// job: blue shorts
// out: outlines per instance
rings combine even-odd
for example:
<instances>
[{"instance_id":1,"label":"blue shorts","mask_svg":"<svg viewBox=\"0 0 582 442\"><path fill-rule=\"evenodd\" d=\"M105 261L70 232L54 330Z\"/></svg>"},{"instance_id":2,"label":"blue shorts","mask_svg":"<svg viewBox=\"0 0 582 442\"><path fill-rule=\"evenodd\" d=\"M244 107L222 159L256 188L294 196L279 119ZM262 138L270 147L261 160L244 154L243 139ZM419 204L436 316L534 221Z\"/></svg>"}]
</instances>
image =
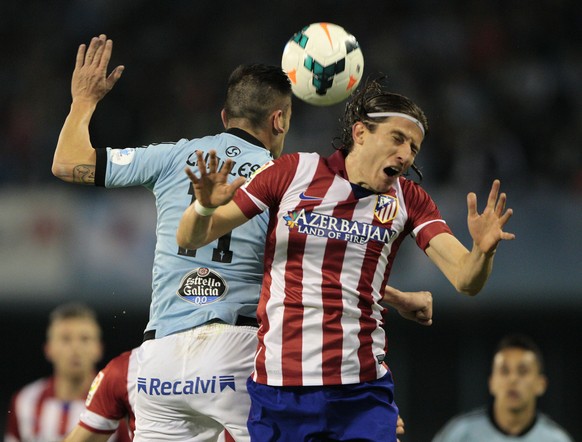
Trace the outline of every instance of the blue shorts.
<instances>
[{"instance_id":1,"label":"blue shorts","mask_svg":"<svg viewBox=\"0 0 582 442\"><path fill-rule=\"evenodd\" d=\"M251 398L251 406L248 423L251 441L262 442L317 442L321 441L396 442L396 427L398 412L393 393L394 385L389 371L383 378L373 381L355 384L332 386L280 387L254 383L249 377L247 388Z\"/></svg>"}]
</instances>

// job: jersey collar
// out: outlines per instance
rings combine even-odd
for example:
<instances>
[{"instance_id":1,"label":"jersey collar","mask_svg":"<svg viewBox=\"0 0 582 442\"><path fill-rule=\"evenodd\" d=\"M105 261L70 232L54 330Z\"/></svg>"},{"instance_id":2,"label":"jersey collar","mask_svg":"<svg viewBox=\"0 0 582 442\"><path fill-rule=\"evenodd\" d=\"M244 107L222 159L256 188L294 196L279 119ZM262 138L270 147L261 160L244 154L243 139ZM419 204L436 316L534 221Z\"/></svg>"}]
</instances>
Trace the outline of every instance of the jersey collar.
<instances>
[{"instance_id":1,"label":"jersey collar","mask_svg":"<svg viewBox=\"0 0 582 442\"><path fill-rule=\"evenodd\" d=\"M266 147L262 142L252 135L246 131L240 128L234 127L233 127L226 130L226 133L236 136L250 143L266 149Z\"/></svg>"},{"instance_id":2,"label":"jersey collar","mask_svg":"<svg viewBox=\"0 0 582 442\"><path fill-rule=\"evenodd\" d=\"M511 435L507 433L499 426L495 420L493 410L493 404L490 404L488 410L488 416L491 423L499 432L505 435L517 438L519 438L525 435L534 427L537 422L538 418L538 414L537 410L531 423L523 429L520 433L515 435Z\"/></svg>"}]
</instances>

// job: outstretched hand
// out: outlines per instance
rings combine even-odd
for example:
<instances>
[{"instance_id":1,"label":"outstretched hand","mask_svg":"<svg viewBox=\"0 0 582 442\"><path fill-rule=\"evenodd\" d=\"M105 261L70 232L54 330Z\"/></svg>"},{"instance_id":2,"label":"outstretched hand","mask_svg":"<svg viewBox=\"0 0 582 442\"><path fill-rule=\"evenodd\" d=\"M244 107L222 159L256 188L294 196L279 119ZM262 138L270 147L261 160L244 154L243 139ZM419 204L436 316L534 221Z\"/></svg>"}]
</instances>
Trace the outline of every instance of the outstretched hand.
<instances>
[{"instance_id":1,"label":"outstretched hand","mask_svg":"<svg viewBox=\"0 0 582 442\"><path fill-rule=\"evenodd\" d=\"M467 197L468 213L468 228L475 246L485 254L490 254L494 253L500 241L505 240L513 240L516 235L503 231L503 228L513 214L512 208L505 210L506 202L507 198L505 193L499 194L500 184L500 180L495 180L492 185L486 206L482 214L477 213L477 198L474 192L469 193Z\"/></svg>"},{"instance_id":2,"label":"outstretched hand","mask_svg":"<svg viewBox=\"0 0 582 442\"><path fill-rule=\"evenodd\" d=\"M196 199L201 205L207 208L214 208L227 203L232 199L236 190L244 184L246 180L242 177L237 178L230 184L227 180L233 166L233 161L228 158L220 169L218 167L218 159L216 155L216 151L210 150L208 158L208 168L203 156L203 151L196 151L197 159L197 164L200 176L198 178L188 167L184 170L192 182Z\"/></svg>"},{"instance_id":3,"label":"outstretched hand","mask_svg":"<svg viewBox=\"0 0 582 442\"><path fill-rule=\"evenodd\" d=\"M102 34L98 37L93 37L88 47L84 44L79 46L77 54L75 67L72 78L71 90L73 101L80 100L85 100L96 104L110 91L122 75L124 68L122 65L118 66L107 76L107 71L112 51L112 40L106 38L106 35Z\"/></svg>"}]
</instances>

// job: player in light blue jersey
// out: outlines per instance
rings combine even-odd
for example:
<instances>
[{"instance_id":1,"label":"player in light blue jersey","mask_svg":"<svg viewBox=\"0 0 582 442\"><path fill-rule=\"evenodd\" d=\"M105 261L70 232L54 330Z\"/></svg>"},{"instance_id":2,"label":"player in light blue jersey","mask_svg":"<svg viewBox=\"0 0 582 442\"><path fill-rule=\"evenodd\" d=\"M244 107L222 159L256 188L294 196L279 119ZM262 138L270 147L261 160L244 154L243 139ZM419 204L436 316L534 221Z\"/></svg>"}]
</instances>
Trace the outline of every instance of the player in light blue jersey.
<instances>
[{"instance_id":1,"label":"player in light blue jersey","mask_svg":"<svg viewBox=\"0 0 582 442\"><path fill-rule=\"evenodd\" d=\"M179 248L175 238L178 222L185 209L192 203L194 193L184 172L185 166L196 170L196 151L216 150L232 179L239 177L247 178L263 164L280 155L291 118L291 87L288 78L278 66L248 65L237 68L230 77L222 117L226 132L213 136L136 148L114 149L94 149L89 138L89 122L97 104L120 78L124 66L116 67L108 77L107 70L113 43L103 35L79 48L72 83L72 106L60 135L53 162L53 174L67 182L91 184L108 187L144 186L155 195L158 215L156 228L157 240L153 270L153 289L149 319L143 343L139 351L136 408L136 440L217 440L225 427L235 440L248 440L246 422L250 403L244 385L251 371L256 344L256 309L262 278L262 262L267 219L263 218L223 236L208 247L194 251Z\"/></svg>"},{"instance_id":2,"label":"player in light blue jersey","mask_svg":"<svg viewBox=\"0 0 582 442\"><path fill-rule=\"evenodd\" d=\"M250 404L245 382L252 370L256 345L256 311L263 273L262 265L267 218L255 219L203 248L194 251L178 248L175 235L181 215L192 202L194 193L183 168L189 167L197 174L196 151L218 151L219 162L231 179L246 178L268 161L281 155L291 116L291 88L288 78L279 67L262 65L241 66L231 73L222 118L226 131L214 136L135 148L115 149L94 149L89 138L89 122L98 103L113 87L123 72L123 66L118 66L107 76L107 71L113 44L103 34L79 48L72 80L72 106L61 131L53 161L52 174L67 182L115 187L142 186L154 193L157 209L157 240L153 271L153 288L149 320L138 356L135 440L212 441L222 436L223 427L238 441L249 441L246 425ZM432 295L427 292L402 292L388 287L385 300L407 318L429 326L432 321Z\"/></svg>"},{"instance_id":3,"label":"player in light blue jersey","mask_svg":"<svg viewBox=\"0 0 582 442\"><path fill-rule=\"evenodd\" d=\"M494 399L490 408L483 408L452 418L436 435L433 442L566 442L573 442L572 438L556 423L546 415L537 410L537 399L545 393L547 382L544 372L543 358L540 349L529 337L522 335L509 335L502 339L498 346L493 360L492 371L489 381L489 390Z\"/></svg>"}]
</instances>

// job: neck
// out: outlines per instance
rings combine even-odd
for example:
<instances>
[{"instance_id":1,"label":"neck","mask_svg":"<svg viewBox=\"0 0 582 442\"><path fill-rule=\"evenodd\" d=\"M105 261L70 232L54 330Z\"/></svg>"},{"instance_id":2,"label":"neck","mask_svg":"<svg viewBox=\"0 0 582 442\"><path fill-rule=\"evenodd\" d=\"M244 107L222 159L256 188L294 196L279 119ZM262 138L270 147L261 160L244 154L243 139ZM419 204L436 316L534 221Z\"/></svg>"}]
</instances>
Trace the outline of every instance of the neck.
<instances>
[{"instance_id":1,"label":"neck","mask_svg":"<svg viewBox=\"0 0 582 442\"><path fill-rule=\"evenodd\" d=\"M517 411L508 410L495 403L493 407L493 417L496 424L502 431L509 435L519 435L533 423L536 415L535 405L528 405L527 408Z\"/></svg>"},{"instance_id":2,"label":"neck","mask_svg":"<svg viewBox=\"0 0 582 442\"><path fill-rule=\"evenodd\" d=\"M253 137L261 143L263 147L270 151L271 151L270 144L271 146L271 141L268 135L265 131L255 129L249 125L242 122L242 120L237 120L234 125L232 122L225 128L228 130L241 130L245 132ZM250 139L249 141L256 145L256 140Z\"/></svg>"},{"instance_id":3,"label":"neck","mask_svg":"<svg viewBox=\"0 0 582 442\"><path fill-rule=\"evenodd\" d=\"M361 168L360 168L362 164L352 150L345 158L345 170L347 175L347 179L352 183L356 184L365 188L368 188L363 180L364 179L359 179L364 176L361 172Z\"/></svg>"},{"instance_id":4,"label":"neck","mask_svg":"<svg viewBox=\"0 0 582 442\"><path fill-rule=\"evenodd\" d=\"M95 374L93 373L89 373L80 377L70 377L55 375L54 384L55 395L58 399L68 401L84 398L88 392Z\"/></svg>"}]
</instances>

